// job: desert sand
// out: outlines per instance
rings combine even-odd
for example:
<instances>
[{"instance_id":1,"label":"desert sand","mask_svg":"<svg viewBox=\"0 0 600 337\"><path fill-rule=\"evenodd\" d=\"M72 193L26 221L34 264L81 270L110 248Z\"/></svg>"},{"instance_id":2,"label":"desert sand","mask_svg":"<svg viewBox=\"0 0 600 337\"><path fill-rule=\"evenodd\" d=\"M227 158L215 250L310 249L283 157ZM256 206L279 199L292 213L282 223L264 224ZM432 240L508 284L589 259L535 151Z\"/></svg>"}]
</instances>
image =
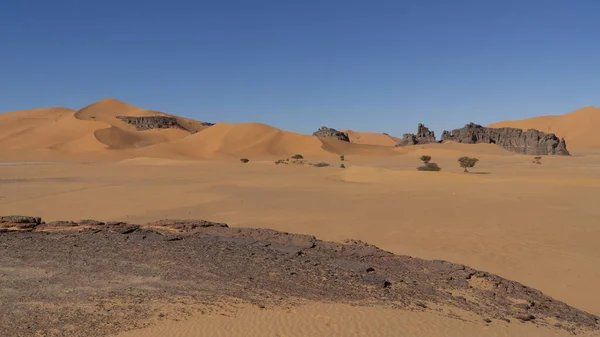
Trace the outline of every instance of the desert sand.
<instances>
[{"instance_id":1,"label":"desert sand","mask_svg":"<svg viewBox=\"0 0 600 337\"><path fill-rule=\"evenodd\" d=\"M301 306L282 310L262 310L242 307L236 315L204 315L182 322L169 322L161 324L157 327L122 333L118 337L157 337L169 335L179 337L223 336L230 337L320 337L324 336L375 337L413 336L421 337L452 336L530 336L534 337L571 336L569 332L544 327L538 328L531 324L517 324L501 323L494 325L487 325L477 317L467 317L464 321L438 315L434 313L406 312L398 315L398 310L373 307L363 307L335 304L309 303Z\"/></svg>"},{"instance_id":2,"label":"desert sand","mask_svg":"<svg viewBox=\"0 0 600 337\"><path fill-rule=\"evenodd\" d=\"M493 273L526 284L572 306L599 315L600 238L600 157L594 154L600 149L593 132L600 125L598 108L587 108L562 116L493 124L493 126L532 127L567 138L568 149L578 155L571 157L543 157L541 165L533 164L529 156L516 155L494 145L440 144L395 148L377 138L349 143L288 132L262 124L218 124L193 134L175 129L140 131L109 116L154 114L113 100L105 100L78 111L64 108L36 109L0 115L0 215L19 214L40 216L47 220L91 218L106 221L148 222L166 218L196 218L227 223L231 226L269 228L288 232L310 234L326 240L360 239L389 251L428 259L443 259ZM437 317L430 313L416 313L380 308L361 308L309 302L289 312L269 312L243 308L231 317L200 316L185 322L162 322L152 330L137 331L137 336L164 335L164 331L180 336L213 335L218 336L257 335L266 330L273 336L348 335L391 336L393 331L406 331L406 335L426 336L447 335L536 336L561 335L562 331L535 329L533 324L517 323L485 326L481 321L462 321ZM330 162L334 167L317 168L304 165L273 165L273 160L297 154L302 153L307 160ZM418 158L425 153L443 168L441 172L417 172ZM462 155L475 156L480 159L472 174L463 174L455 159ZM346 155L345 169L339 169L339 154ZM243 157L251 159L247 165L238 161Z\"/></svg>"}]
</instances>

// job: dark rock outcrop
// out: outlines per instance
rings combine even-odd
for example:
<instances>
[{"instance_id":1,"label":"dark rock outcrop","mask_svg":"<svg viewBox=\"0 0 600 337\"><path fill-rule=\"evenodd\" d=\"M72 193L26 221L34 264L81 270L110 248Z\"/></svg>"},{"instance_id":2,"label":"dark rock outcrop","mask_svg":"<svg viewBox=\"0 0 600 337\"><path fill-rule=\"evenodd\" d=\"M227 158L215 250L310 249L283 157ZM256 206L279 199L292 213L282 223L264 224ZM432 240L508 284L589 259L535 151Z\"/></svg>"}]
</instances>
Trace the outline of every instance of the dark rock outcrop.
<instances>
[{"instance_id":1,"label":"dark rock outcrop","mask_svg":"<svg viewBox=\"0 0 600 337\"><path fill-rule=\"evenodd\" d=\"M286 305L297 299L390 305L427 311L432 303L452 307L491 319L505 320L509 317L542 325L559 321L561 329L572 331L600 331L598 317L571 307L522 284L462 265L438 260L427 260L394 254L357 240L348 240L343 243L321 241L313 236L288 233L268 229L230 228L225 224L201 220L163 220L143 225L85 220L77 222L58 221L45 224L37 217L0 217L3 224L11 224L0 233L0 265L11 266L0 274L0 289L9 289L0 294L0 336L30 335L31 330L45 336L65 336L52 333L65 329L89 336L113 335L123 330L142 327L153 314L154 305L166 310L169 303L183 299L191 306L202 304L204 309L222 300L235 298L262 306ZM35 228L21 229L15 224L36 224ZM527 303L527 307L519 307L514 303Z\"/></svg>"},{"instance_id":2,"label":"dark rock outcrop","mask_svg":"<svg viewBox=\"0 0 600 337\"><path fill-rule=\"evenodd\" d=\"M85 220L77 222L58 221L45 224L37 217L0 217L1 222L12 225L0 232L0 265L10 266L0 273L0 288L9 290L0 293L0 336L29 336L31 331L44 336L65 336L62 331L78 331L76 335L99 336L116 334L120 331L143 327L158 307L167 311L169 303L188 303L190 309L199 303L204 310L224 299L236 298L262 307L291 304L296 299L389 305L399 308L427 310L433 305L443 305L480 315L482 319L508 321L512 318L541 325L558 323L561 329L572 331L600 331L599 317L571 307L522 284L462 265L438 260L427 260L394 254L357 240L348 240L343 243L321 241L313 236L288 233L267 229L231 228L224 224L201 220L163 220L143 225ZM20 229L14 224L40 224L31 229Z\"/></svg>"},{"instance_id":3,"label":"dark rock outcrop","mask_svg":"<svg viewBox=\"0 0 600 337\"><path fill-rule=\"evenodd\" d=\"M115 117L127 123L134 125L138 131L144 130L157 129L174 128L189 131L179 123L175 117L167 116L117 116Z\"/></svg>"},{"instance_id":4,"label":"dark rock outcrop","mask_svg":"<svg viewBox=\"0 0 600 337\"><path fill-rule=\"evenodd\" d=\"M404 134L402 140L396 146L402 146L415 145L422 144L435 143L436 141L435 133L427 128L427 127L420 123L419 122L417 134L413 134L409 133Z\"/></svg>"},{"instance_id":5,"label":"dark rock outcrop","mask_svg":"<svg viewBox=\"0 0 600 337\"><path fill-rule=\"evenodd\" d=\"M453 141L470 144L482 143L495 144L504 148L509 151L529 155L571 155L566 147L566 143L564 139L560 139L554 134L549 134L533 129L529 129L525 131L515 128L487 128L473 123L469 123L463 128L452 130L452 132L444 131L442 137L442 141Z\"/></svg>"},{"instance_id":6,"label":"dark rock outcrop","mask_svg":"<svg viewBox=\"0 0 600 337\"><path fill-rule=\"evenodd\" d=\"M313 133L313 136L315 136L327 138L332 138L348 142L350 141L348 134L337 130L332 128L329 128L325 126L323 126L317 131Z\"/></svg>"}]
</instances>

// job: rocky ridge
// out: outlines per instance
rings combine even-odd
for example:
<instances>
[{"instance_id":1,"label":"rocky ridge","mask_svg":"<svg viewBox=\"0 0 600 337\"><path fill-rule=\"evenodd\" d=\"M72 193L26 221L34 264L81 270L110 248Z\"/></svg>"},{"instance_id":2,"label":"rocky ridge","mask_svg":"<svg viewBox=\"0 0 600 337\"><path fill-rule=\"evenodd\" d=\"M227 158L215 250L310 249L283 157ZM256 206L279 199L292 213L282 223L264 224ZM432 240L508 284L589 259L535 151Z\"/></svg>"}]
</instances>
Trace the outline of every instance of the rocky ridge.
<instances>
[{"instance_id":1,"label":"rocky ridge","mask_svg":"<svg viewBox=\"0 0 600 337\"><path fill-rule=\"evenodd\" d=\"M560 139L554 134L548 134L534 129L530 129L526 131L514 128L488 128L474 123L470 123L461 128L450 131L444 130L440 142L453 141L460 143L473 144L483 143L498 145L509 151L522 154L533 155L569 155L564 138ZM404 146L425 144L437 142L434 132L430 130L422 124L419 124L417 134L404 134L402 140L395 146Z\"/></svg>"},{"instance_id":2,"label":"rocky ridge","mask_svg":"<svg viewBox=\"0 0 600 337\"><path fill-rule=\"evenodd\" d=\"M422 144L435 143L436 141L435 133L427 128L423 124L419 123L418 126L418 130L416 134L407 133L403 134L401 141L396 146L402 146L415 145Z\"/></svg>"},{"instance_id":3,"label":"rocky ridge","mask_svg":"<svg viewBox=\"0 0 600 337\"><path fill-rule=\"evenodd\" d=\"M295 299L380 304L406 310L427 310L433 304L466 310L476 314L490 324L518 321L557 327L576 333L580 331L600 331L599 318L553 299L534 289L489 273L445 261L429 261L407 256L398 256L358 240L348 240L343 243L326 242L309 235L292 234L265 229L231 228L225 224L201 220L163 220L141 225L90 220L44 222L38 217L0 216L0 265L5 267L0 275L0 335L101 336L147 325L152 317L170 315L166 310L173 302L184 303L186 308L200 305L203 312L223 299L235 299L262 307L288 305Z\"/></svg>"},{"instance_id":4,"label":"rocky ridge","mask_svg":"<svg viewBox=\"0 0 600 337\"><path fill-rule=\"evenodd\" d=\"M461 143L473 144L480 143L495 144L504 148L509 151L529 155L569 155L564 138L560 139L554 134L548 134L534 129L530 129L525 131L515 128L488 128L473 123L469 123L462 128L450 131L444 131L442 135L442 141L455 141Z\"/></svg>"},{"instance_id":5,"label":"rocky ridge","mask_svg":"<svg viewBox=\"0 0 600 337\"><path fill-rule=\"evenodd\" d=\"M312 134L315 136L327 138L332 138L348 142L350 142L350 140L348 134L344 132L339 131L335 129L326 127L327 126L324 126Z\"/></svg>"}]
</instances>

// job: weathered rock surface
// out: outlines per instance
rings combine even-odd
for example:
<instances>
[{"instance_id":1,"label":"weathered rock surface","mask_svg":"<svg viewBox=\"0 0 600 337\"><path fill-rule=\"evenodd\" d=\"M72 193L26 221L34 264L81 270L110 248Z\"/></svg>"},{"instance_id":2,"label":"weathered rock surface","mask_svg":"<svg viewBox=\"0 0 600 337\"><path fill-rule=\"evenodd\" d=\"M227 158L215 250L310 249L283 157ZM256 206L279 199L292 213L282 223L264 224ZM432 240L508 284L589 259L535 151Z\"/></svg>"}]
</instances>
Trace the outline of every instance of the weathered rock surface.
<instances>
[{"instance_id":1,"label":"weathered rock surface","mask_svg":"<svg viewBox=\"0 0 600 337\"><path fill-rule=\"evenodd\" d=\"M332 138L348 142L350 141L348 134L337 130L332 128L329 128L325 126L323 126L317 131L313 133L313 136L315 136L327 138Z\"/></svg>"},{"instance_id":2,"label":"weathered rock surface","mask_svg":"<svg viewBox=\"0 0 600 337\"><path fill-rule=\"evenodd\" d=\"M0 275L0 336L102 336L133 328L143 327L159 312L161 318L186 309L189 314L210 311L224 300L255 304L261 307L293 304L296 299L389 305L399 309L426 310L436 304L458 308L480 315L482 319L510 322L512 318L529 323L568 330L574 333L582 331L600 331L598 317L571 307L522 284L462 265L441 261L429 261L390 253L361 241L348 240L343 243L325 242L308 235L291 234L267 229L231 228L224 224L201 220L163 220L144 225L86 220L78 222L62 221L45 224L37 217L0 217L6 228L0 231L0 265L5 267ZM31 228L21 229L16 224L32 224ZM167 310L174 303L178 303L177 311ZM69 224L69 226L54 226L50 224Z\"/></svg>"},{"instance_id":3,"label":"weathered rock surface","mask_svg":"<svg viewBox=\"0 0 600 337\"><path fill-rule=\"evenodd\" d=\"M495 144L515 153L534 155L571 155L566 147L566 143L564 139L559 139L555 134L548 134L534 129L530 129L526 131L514 128L487 128L473 123L469 123L463 128L452 130L452 132L444 131L442 137L442 141L453 141L470 144L481 143Z\"/></svg>"},{"instance_id":4,"label":"weathered rock surface","mask_svg":"<svg viewBox=\"0 0 600 337\"><path fill-rule=\"evenodd\" d=\"M436 141L435 133L422 124L418 124L418 130L416 134L407 133L403 135L402 140L396 146L405 146L422 144L435 143Z\"/></svg>"},{"instance_id":5,"label":"weathered rock surface","mask_svg":"<svg viewBox=\"0 0 600 337\"><path fill-rule=\"evenodd\" d=\"M144 130L157 129L174 128L189 131L179 123L175 117L167 116L117 116L117 118L127 123L131 124L135 126L137 130Z\"/></svg>"}]
</instances>

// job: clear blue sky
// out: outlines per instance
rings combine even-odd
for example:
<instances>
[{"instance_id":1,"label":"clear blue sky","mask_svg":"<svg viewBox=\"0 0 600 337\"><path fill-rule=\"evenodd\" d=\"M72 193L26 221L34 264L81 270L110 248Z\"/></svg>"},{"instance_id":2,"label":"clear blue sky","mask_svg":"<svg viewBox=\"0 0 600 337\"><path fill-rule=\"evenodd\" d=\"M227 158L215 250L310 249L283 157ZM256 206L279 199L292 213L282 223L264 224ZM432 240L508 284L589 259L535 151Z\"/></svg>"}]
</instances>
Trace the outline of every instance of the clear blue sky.
<instances>
[{"instance_id":1,"label":"clear blue sky","mask_svg":"<svg viewBox=\"0 0 600 337\"><path fill-rule=\"evenodd\" d=\"M1 0L0 7L0 111L56 106L79 108L105 97L112 97L143 107L204 120L233 122L256 121L299 132L310 133L322 125L396 134L415 130L419 121L435 129L438 136L442 129L460 127L470 121L485 124L502 119L513 119L542 114L560 114L588 105L600 106L600 0L414 0L410 1L296 0L193 1L121 0Z\"/></svg>"}]
</instances>

